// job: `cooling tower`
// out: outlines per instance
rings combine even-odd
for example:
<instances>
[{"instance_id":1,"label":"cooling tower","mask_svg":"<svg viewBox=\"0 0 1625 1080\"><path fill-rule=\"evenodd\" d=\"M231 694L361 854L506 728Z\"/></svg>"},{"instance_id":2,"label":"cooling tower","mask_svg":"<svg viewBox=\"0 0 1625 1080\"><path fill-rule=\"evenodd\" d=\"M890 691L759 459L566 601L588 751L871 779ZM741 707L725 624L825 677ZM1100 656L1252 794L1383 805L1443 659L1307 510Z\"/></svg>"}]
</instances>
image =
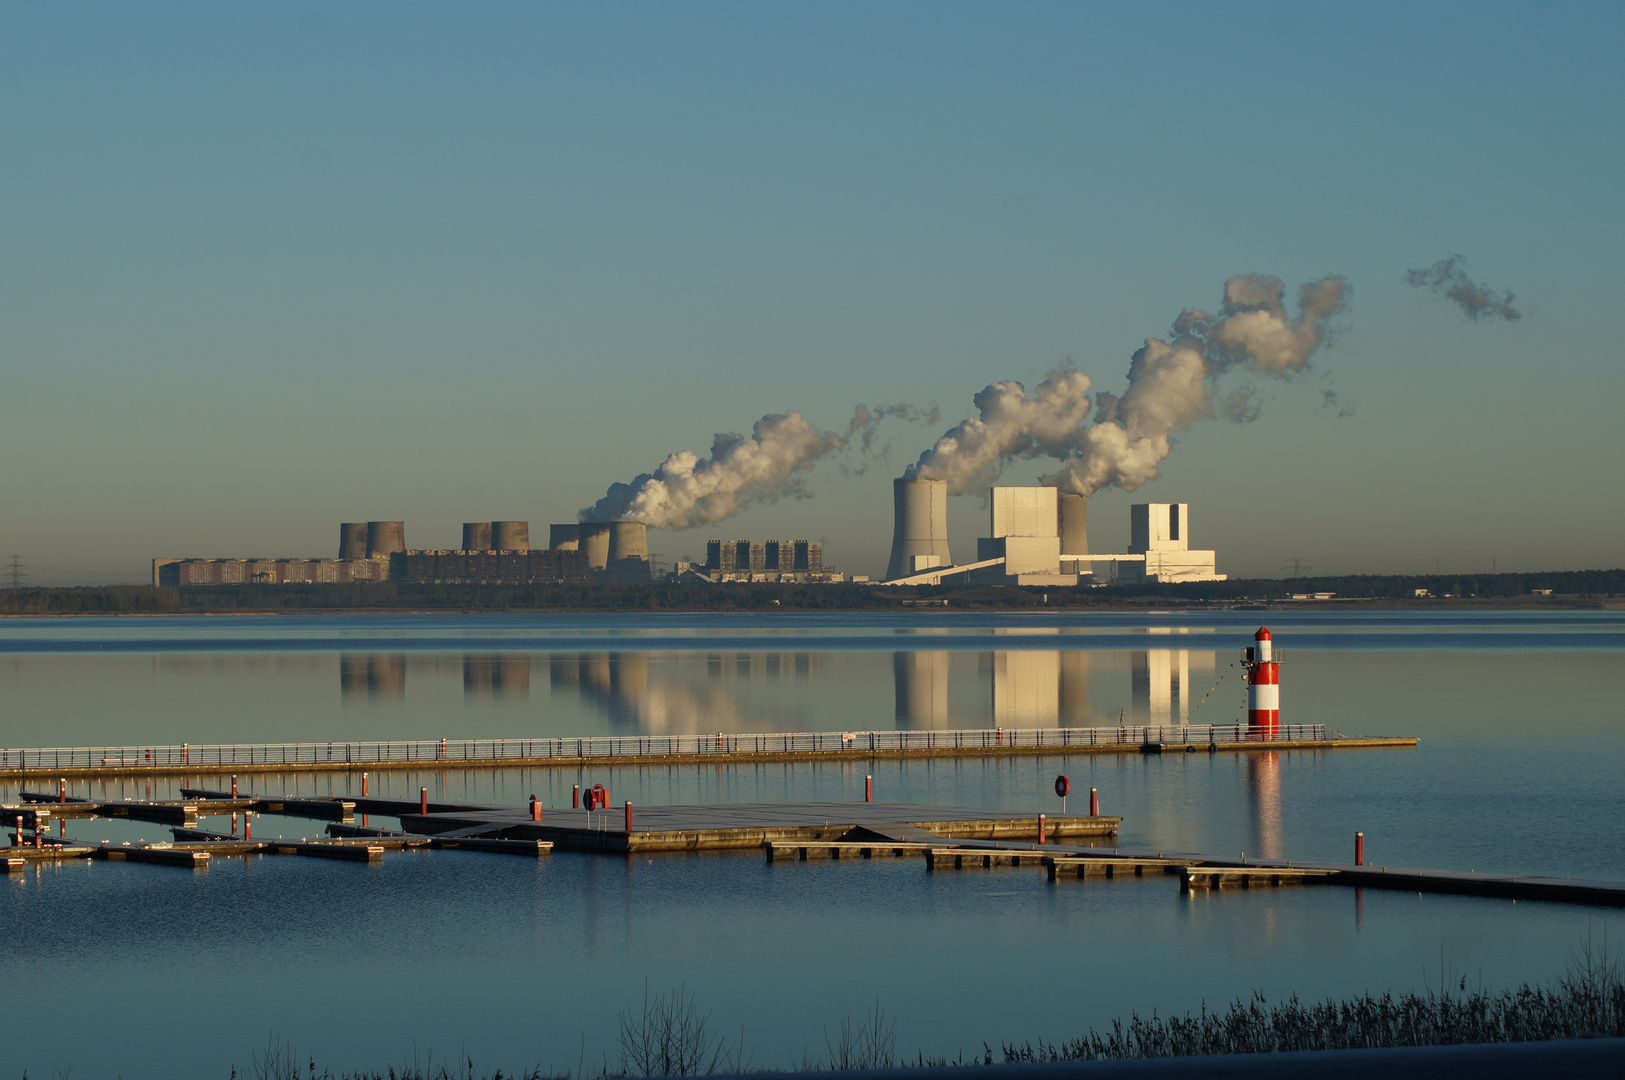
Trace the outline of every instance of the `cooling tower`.
<instances>
[{"instance_id":1,"label":"cooling tower","mask_svg":"<svg viewBox=\"0 0 1625 1080\"><path fill-rule=\"evenodd\" d=\"M618 521L610 524L609 542L607 559L611 564L624 559L635 559L647 561L649 556L647 541L647 527L645 523L633 521Z\"/></svg>"},{"instance_id":2,"label":"cooling tower","mask_svg":"<svg viewBox=\"0 0 1625 1080\"><path fill-rule=\"evenodd\" d=\"M952 566L947 533L947 484L942 481L899 478L894 481L895 522L893 543L887 573L888 580L903 577L915 571L917 556L934 557L937 561L925 565Z\"/></svg>"},{"instance_id":3,"label":"cooling tower","mask_svg":"<svg viewBox=\"0 0 1625 1080\"><path fill-rule=\"evenodd\" d=\"M495 521L490 524L492 547L496 550L505 551L528 552L530 548L528 521Z\"/></svg>"},{"instance_id":4,"label":"cooling tower","mask_svg":"<svg viewBox=\"0 0 1625 1080\"><path fill-rule=\"evenodd\" d=\"M1088 497L1083 495L1063 493L1059 495L1058 520L1062 556L1090 554L1087 536L1087 513Z\"/></svg>"},{"instance_id":5,"label":"cooling tower","mask_svg":"<svg viewBox=\"0 0 1625 1080\"><path fill-rule=\"evenodd\" d=\"M463 524L462 544L460 550L467 551L484 551L491 550L492 527L490 522L471 522Z\"/></svg>"},{"instance_id":6,"label":"cooling tower","mask_svg":"<svg viewBox=\"0 0 1625 1080\"><path fill-rule=\"evenodd\" d=\"M549 526L549 549L560 551L568 550L572 551L580 549L580 533L581 527L577 524L553 524Z\"/></svg>"},{"instance_id":7,"label":"cooling tower","mask_svg":"<svg viewBox=\"0 0 1625 1080\"><path fill-rule=\"evenodd\" d=\"M372 521L367 523L367 558L385 557L394 552L402 552L406 550L404 538L404 523L400 521Z\"/></svg>"},{"instance_id":8,"label":"cooling tower","mask_svg":"<svg viewBox=\"0 0 1625 1080\"><path fill-rule=\"evenodd\" d=\"M343 560L355 561L364 560L367 556L368 527L365 522L341 523L340 545L338 559Z\"/></svg>"},{"instance_id":9,"label":"cooling tower","mask_svg":"<svg viewBox=\"0 0 1625 1080\"><path fill-rule=\"evenodd\" d=\"M611 527L608 523L582 523L579 527L579 548L586 552L589 570L600 571L608 567Z\"/></svg>"}]
</instances>

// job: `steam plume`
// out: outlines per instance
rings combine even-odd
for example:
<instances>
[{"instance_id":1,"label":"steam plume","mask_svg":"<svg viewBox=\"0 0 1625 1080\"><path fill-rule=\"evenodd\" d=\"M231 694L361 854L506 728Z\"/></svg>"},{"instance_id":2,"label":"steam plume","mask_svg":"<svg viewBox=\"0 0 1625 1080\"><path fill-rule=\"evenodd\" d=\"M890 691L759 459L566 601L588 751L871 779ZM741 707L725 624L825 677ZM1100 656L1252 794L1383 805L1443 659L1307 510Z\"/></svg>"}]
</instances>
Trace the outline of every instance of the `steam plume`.
<instances>
[{"instance_id":1,"label":"steam plume","mask_svg":"<svg viewBox=\"0 0 1625 1080\"><path fill-rule=\"evenodd\" d=\"M1405 276L1405 284L1430 291L1437 297L1455 303L1464 315L1471 320L1496 319L1515 321L1522 318L1522 314L1514 308L1514 295L1509 291L1498 294L1487 285L1474 282L1464 271L1465 259L1464 255L1456 254L1425 269L1410 269Z\"/></svg>"},{"instance_id":2,"label":"steam plume","mask_svg":"<svg viewBox=\"0 0 1625 1080\"><path fill-rule=\"evenodd\" d=\"M750 438L736 433L716 433L708 458L687 450L671 453L659 467L628 482L612 484L603 498L578 513L582 522L641 521L654 528L688 528L718 522L753 504L774 501L784 495L801 495L798 484L818 460L849 445L856 435L866 447L875 425L888 417L912 417L912 406L885 406L872 410L860 404L845 432L821 431L796 411L765 415L754 424Z\"/></svg>"},{"instance_id":3,"label":"steam plume","mask_svg":"<svg viewBox=\"0 0 1625 1080\"><path fill-rule=\"evenodd\" d=\"M1090 379L1076 370L1065 368L1053 372L1029 395L1022 383L1008 379L987 386L972 399L980 414L953 426L903 474L909 478L944 480L955 494L990 485L1000 467L1011 459L1041 455L1063 456L1090 409Z\"/></svg>"},{"instance_id":4,"label":"steam plume","mask_svg":"<svg viewBox=\"0 0 1625 1080\"><path fill-rule=\"evenodd\" d=\"M1223 304L1216 315L1193 308L1179 314L1168 340L1150 338L1131 358L1126 391L1121 395L1101 391L1093 401L1094 423L1084 427L1091 411L1090 378L1068 367L1052 373L1029 395L1021 383L1009 380L989 385L973 399L979 415L951 428L905 472L905 477L946 480L953 492L973 491L990 483L1004 465L1018 458L1050 457L1063 462L1060 471L1043 477L1041 482L1086 495L1115 482L1130 491L1156 476L1177 435L1199 419L1220 415L1235 422L1247 422L1259 415L1255 389L1245 385L1216 400L1217 378L1236 367L1278 379L1290 379L1307 368L1312 355L1325 342L1330 321L1344 310L1350 288L1342 277L1330 276L1300 286L1295 318L1286 309L1284 283L1273 277L1251 274L1234 277L1225 282Z\"/></svg>"}]
</instances>

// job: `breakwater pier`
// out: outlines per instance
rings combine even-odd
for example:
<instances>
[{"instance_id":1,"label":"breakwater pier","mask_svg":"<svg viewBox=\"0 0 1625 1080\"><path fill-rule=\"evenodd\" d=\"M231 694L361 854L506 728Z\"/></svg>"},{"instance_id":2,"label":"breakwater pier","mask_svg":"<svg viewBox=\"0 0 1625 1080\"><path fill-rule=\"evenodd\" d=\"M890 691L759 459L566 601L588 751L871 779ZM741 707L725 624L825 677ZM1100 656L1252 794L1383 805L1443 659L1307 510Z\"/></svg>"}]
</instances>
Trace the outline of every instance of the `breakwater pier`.
<instances>
[{"instance_id":1,"label":"breakwater pier","mask_svg":"<svg viewBox=\"0 0 1625 1080\"><path fill-rule=\"evenodd\" d=\"M1399 736L1346 736L1319 724L1288 724L1269 732L1257 732L1245 724L1170 725L1098 727L915 730L500 739L451 739L19 748L0 748L0 780L48 777L193 776L282 771L342 772L422 769L426 766L533 768L611 765L708 764L1076 754L1226 753L1416 747L1419 739Z\"/></svg>"},{"instance_id":2,"label":"breakwater pier","mask_svg":"<svg viewBox=\"0 0 1625 1080\"><path fill-rule=\"evenodd\" d=\"M761 850L768 862L889 856L921 858L927 872L994 868L1042 873L1052 885L1155 876L1176 876L1182 896L1266 887L1326 885L1625 907L1625 882L1319 862L1250 859L1111 846L1123 819L1104 815L1051 817L1038 813L921 804L835 801L652 806L606 805L587 800L571 810L429 800L426 788L419 800L242 795L201 789L183 789L183 800L102 802L55 793L23 793L21 804L0 806L0 824L15 830L12 848L0 848L0 866L13 873L42 862L72 859L122 860L202 869L219 856L288 855L376 863L388 850L447 849L538 857L560 850L625 857L648 853ZM122 818L170 825L175 840L161 843L81 842L48 832L55 821L64 834L67 820ZM327 822L319 837L254 839L249 814L265 814ZM231 832L201 828L200 818L230 814ZM370 815L396 818L398 830L371 826Z\"/></svg>"}]
</instances>

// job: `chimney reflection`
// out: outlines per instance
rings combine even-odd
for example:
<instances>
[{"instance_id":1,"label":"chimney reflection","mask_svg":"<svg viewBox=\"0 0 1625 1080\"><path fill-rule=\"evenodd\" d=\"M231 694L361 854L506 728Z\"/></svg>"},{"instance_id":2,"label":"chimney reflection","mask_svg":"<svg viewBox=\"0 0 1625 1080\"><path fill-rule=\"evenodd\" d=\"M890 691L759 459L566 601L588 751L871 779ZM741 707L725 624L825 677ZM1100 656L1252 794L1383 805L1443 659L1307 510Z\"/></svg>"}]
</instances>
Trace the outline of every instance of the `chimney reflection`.
<instances>
[{"instance_id":1,"label":"chimney reflection","mask_svg":"<svg viewBox=\"0 0 1625 1080\"><path fill-rule=\"evenodd\" d=\"M780 730L772 715L744 715L732 687L757 681L773 682L793 674L798 680L818 675L822 665L816 653L709 653L705 658L706 684L697 686L672 676L672 671L689 669L696 656L677 656L675 666L663 660L652 671L649 653L607 653L551 656L549 681L553 692L573 692L599 707L611 721L645 734L691 734L708 732Z\"/></svg>"},{"instance_id":2,"label":"chimney reflection","mask_svg":"<svg viewBox=\"0 0 1625 1080\"><path fill-rule=\"evenodd\" d=\"M1280 757L1278 753L1247 753L1247 784L1253 831L1253 844L1260 856L1273 859L1282 858L1282 834L1280 778Z\"/></svg>"},{"instance_id":3,"label":"chimney reflection","mask_svg":"<svg viewBox=\"0 0 1625 1080\"><path fill-rule=\"evenodd\" d=\"M339 658L341 701L347 704L363 701L383 702L404 700L407 663L405 654L383 653L343 653Z\"/></svg>"}]
</instances>

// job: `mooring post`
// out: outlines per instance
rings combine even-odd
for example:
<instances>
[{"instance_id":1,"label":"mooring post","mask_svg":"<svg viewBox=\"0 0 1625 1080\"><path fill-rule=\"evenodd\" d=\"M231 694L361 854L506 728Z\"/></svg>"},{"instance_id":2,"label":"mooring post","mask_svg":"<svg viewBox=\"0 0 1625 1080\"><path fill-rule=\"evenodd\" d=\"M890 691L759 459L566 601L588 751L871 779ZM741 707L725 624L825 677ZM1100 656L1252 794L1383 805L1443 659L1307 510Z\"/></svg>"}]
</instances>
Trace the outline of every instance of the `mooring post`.
<instances>
[{"instance_id":1,"label":"mooring post","mask_svg":"<svg viewBox=\"0 0 1625 1080\"><path fill-rule=\"evenodd\" d=\"M633 822L633 806L630 802L626 802L624 807L625 815L625 830L629 836L632 832Z\"/></svg>"},{"instance_id":2,"label":"mooring post","mask_svg":"<svg viewBox=\"0 0 1625 1080\"><path fill-rule=\"evenodd\" d=\"M1038 817L1038 844L1043 846L1046 842L1045 834L1046 830L1046 815L1040 814Z\"/></svg>"},{"instance_id":3,"label":"mooring post","mask_svg":"<svg viewBox=\"0 0 1625 1080\"><path fill-rule=\"evenodd\" d=\"M1099 817L1099 801L1098 790L1092 787L1090 790L1090 817Z\"/></svg>"},{"instance_id":4,"label":"mooring post","mask_svg":"<svg viewBox=\"0 0 1625 1080\"><path fill-rule=\"evenodd\" d=\"M244 817L244 840L252 840L252 827L249 813L245 810Z\"/></svg>"},{"instance_id":5,"label":"mooring post","mask_svg":"<svg viewBox=\"0 0 1625 1080\"><path fill-rule=\"evenodd\" d=\"M572 789L572 808L580 808L580 784L575 784Z\"/></svg>"},{"instance_id":6,"label":"mooring post","mask_svg":"<svg viewBox=\"0 0 1625 1080\"><path fill-rule=\"evenodd\" d=\"M420 814L424 815L428 815L428 799L426 787L420 787Z\"/></svg>"},{"instance_id":7,"label":"mooring post","mask_svg":"<svg viewBox=\"0 0 1625 1080\"><path fill-rule=\"evenodd\" d=\"M872 774L866 775L865 784L865 802L868 803L872 802L872 793L873 781Z\"/></svg>"},{"instance_id":8,"label":"mooring post","mask_svg":"<svg viewBox=\"0 0 1625 1080\"><path fill-rule=\"evenodd\" d=\"M541 805L534 793L530 797L529 804L530 802L531 821L542 821Z\"/></svg>"},{"instance_id":9,"label":"mooring post","mask_svg":"<svg viewBox=\"0 0 1625 1080\"><path fill-rule=\"evenodd\" d=\"M1355 841L1355 857L1354 861L1357 866L1363 865L1363 832L1356 832Z\"/></svg>"},{"instance_id":10,"label":"mooring post","mask_svg":"<svg viewBox=\"0 0 1625 1080\"><path fill-rule=\"evenodd\" d=\"M65 778L59 779L59 803L66 803L66 782Z\"/></svg>"},{"instance_id":11,"label":"mooring post","mask_svg":"<svg viewBox=\"0 0 1625 1080\"><path fill-rule=\"evenodd\" d=\"M362 776L362 795L367 796L369 792L369 779L368 774L364 772Z\"/></svg>"}]
</instances>

